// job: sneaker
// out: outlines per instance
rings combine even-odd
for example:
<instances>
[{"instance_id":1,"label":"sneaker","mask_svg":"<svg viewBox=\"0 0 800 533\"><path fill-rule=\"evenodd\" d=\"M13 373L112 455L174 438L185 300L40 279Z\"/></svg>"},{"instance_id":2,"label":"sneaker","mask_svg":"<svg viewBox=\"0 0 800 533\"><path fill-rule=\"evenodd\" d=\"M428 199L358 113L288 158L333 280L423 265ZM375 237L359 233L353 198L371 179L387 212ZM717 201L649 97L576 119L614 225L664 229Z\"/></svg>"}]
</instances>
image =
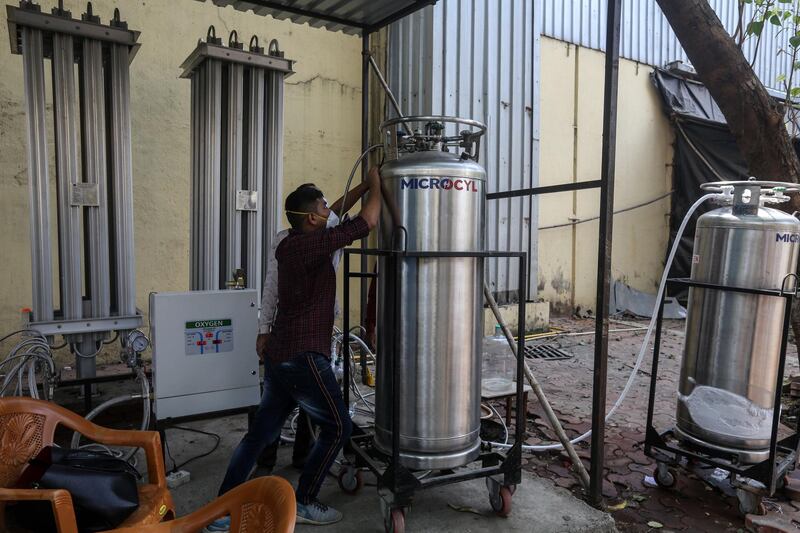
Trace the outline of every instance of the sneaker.
<instances>
[{"instance_id":1,"label":"sneaker","mask_svg":"<svg viewBox=\"0 0 800 533\"><path fill-rule=\"evenodd\" d=\"M231 521L229 516L225 516L214 521L206 526L203 531L205 533L228 533L230 530L230 521Z\"/></svg>"},{"instance_id":2,"label":"sneaker","mask_svg":"<svg viewBox=\"0 0 800 533\"><path fill-rule=\"evenodd\" d=\"M320 525L327 525L336 523L342 520L342 513L315 500L307 504L302 504L297 501L297 523L303 524Z\"/></svg>"}]
</instances>

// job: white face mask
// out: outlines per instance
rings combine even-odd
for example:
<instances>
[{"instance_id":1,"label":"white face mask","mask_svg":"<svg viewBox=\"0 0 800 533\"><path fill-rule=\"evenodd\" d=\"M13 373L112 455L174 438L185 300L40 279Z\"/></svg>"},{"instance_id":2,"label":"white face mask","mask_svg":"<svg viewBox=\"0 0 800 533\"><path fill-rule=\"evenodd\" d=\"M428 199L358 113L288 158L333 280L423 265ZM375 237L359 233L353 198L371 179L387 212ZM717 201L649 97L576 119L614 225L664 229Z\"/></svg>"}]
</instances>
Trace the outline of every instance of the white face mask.
<instances>
[{"instance_id":1,"label":"white face mask","mask_svg":"<svg viewBox=\"0 0 800 533\"><path fill-rule=\"evenodd\" d=\"M338 217L335 212L331 210L326 223L326 227L328 228L332 228L338 225L340 221Z\"/></svg>"},{"instance_id":2,"label":"white face mask","mask_svg":"<svg viewBox=\"0 0 800 533\"><path fill-rule=\"evenodd\" d=\"M334 211L331 210L327 221L326 228L332 228L338 225L340 221L339 218ZM335 271L337 270L342 254L341 249L335 251L332 255L332 263Z\"/></svg>"}]
</instances>

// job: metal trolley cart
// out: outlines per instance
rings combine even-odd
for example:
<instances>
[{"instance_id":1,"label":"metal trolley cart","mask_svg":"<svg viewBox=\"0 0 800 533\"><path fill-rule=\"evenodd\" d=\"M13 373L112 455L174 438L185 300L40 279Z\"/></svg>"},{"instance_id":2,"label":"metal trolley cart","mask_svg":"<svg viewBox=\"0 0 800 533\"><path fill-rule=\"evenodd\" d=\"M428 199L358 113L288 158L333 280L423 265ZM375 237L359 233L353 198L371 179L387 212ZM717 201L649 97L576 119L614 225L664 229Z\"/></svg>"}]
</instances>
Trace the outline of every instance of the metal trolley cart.
<instances>
[{"instance_id":1,"label":"metal trolley cart","mask_svg":"<svg viewBox=\"0 0 800 533\"><path fill-rule=\"evenodd\" d=\"M790 200L787 195L800 192L796 186L754 179L705 183L700 188L710 193L696 202L695 206L711 198L723 204L697 219L690 279L669 279L667 285L689 287L685 336L674 428L660 433L653 425L664 301L659 306L649 395L645 453L656 460L655 482L664 488L676 483L676 472L671 465L691 469L702 479L737 497L743 514L759 512L763 495L772 495L784 484L786 473L793 469L797 458L798 425L790 435L779 439L782 385L792 302L797 292L796 266L800 252L800 222L796 217L769 206Z\"/></svg>"},{"instance_id":2,"label":"metal trolley cart","mask_svg":"<svg viewBox=\"0 0 800 533\"><path fill-rule=\"evenodd\" d=\"M480 454L472 461L458 468L438 470L419 480L401 461L400 422L402 399L399 394L392 394L391 417L391 453L383 453L375 444L375 433L354 425L352 438L346 449L346 455L354 455L354 461L344 465L339 477L340 487L347 492L355 493L362 485L360 469L367 468L376 475L386 532L402 533L405 528L405 510L411 506L415 491L485 477L492 509L500 516L510 515L512 495L521 478L521 446L525 438L526 410L523 404L524 358L517 359L516 378L516 419L515 444L504 454L482 444ZM519 267L519 294L525 294L526 253L519 252L418 252L364 249L344 249L343 324L345 333L349 331L349 288L351 278L376 277L374 273L350 271L349 259L353 255L364 255L384 258L386 268L376 276L386 276L390 280L397 279L401 262L407 259L418 260L436 258L517 258ZM400 371L399 358L390 355L398 353L400 338L395 327L380 332L382 349L392 351L389 355L378 353L381 359L392 361L390 376L392 390L404 379ZM389 323L397 323L401 314L401 299L394 297L395 305L383 310ZM350 363L347 357L344 366L344 400L349 406ZM524 304L521 300L518 304L518 324L525 324ZM518 354L524 354L524 335L518 335ZM362 373L366 368L366 359L361 357ZM391 290L398 291L398 283L390 283Z\"/></svg>"}]
</instances>

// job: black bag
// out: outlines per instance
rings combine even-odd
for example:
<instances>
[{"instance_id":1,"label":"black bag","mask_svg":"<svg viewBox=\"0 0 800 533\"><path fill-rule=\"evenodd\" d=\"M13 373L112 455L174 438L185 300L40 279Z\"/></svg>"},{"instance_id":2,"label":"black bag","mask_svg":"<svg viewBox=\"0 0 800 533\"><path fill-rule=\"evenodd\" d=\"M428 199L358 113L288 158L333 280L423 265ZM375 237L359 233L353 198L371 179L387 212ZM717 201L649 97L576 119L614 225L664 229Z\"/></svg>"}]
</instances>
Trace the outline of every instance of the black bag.
<instances>
[{"instance_id":1,"label":"black bag","mask_svg":"<svg viewBox=\"0 0 800 533\"><path fill-rule=\"evenodd\" d=\"M76 450L47 446L34 458L30 460L17 483L15 488L32 489L66 489L71 495L78 528L82 532L93 532L116 528L139 507L137 480L142 476L127 462L102 453L84 450ZM55 531L54 519L50 502L22 501L8 508L13 512L15 520L22 527L36 531Z\"/></svg>"}]
</instances>

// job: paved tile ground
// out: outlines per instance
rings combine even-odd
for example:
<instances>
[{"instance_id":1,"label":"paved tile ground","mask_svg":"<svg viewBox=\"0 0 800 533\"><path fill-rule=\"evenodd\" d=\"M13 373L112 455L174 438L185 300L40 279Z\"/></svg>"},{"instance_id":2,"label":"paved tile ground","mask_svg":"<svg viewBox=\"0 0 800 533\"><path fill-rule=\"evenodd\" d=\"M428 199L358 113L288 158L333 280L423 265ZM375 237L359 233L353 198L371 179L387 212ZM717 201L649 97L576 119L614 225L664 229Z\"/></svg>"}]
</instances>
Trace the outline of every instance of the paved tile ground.
<instances>
[{"instance_id":1,"label":"paved tile ground","mask_svg":"<svg viewBox=\"0 0 800 533\"><path fill-rule=\"evenodd\" d=\"M628 396L607 427L604 493L620 531L650 531L656 529L664 531L745 531L745 518L739 515L737 499L710 487L694 476L681 471L676 487L670 491L645 485L645 477L653 474L654 462L643 453L643 446L651 363L649 351ZM569 435L574 438L590 428L593 352L593 335L565 335L547 341L574 355L572 359L557 361L532 360L531 366ZM656 400L655 426L659 429L668 429L673 423L683 341L683 321L665 321ZM608 407L616 401L632 368L645 331L615 331L609 335ZM579 483L570 470L570 462L562 452L544 455L527 455L525 468L582 497ZM800 506L780 497L766 502L769 516L755 520L780 521L786 531L800 531ZM528 404L529 444L553 441L555 436L535 398ZM552 324L571 332L593 331L594 320L557 320ZM792 345L787 356L786 376L799 374L796 351ZM576 450L588 468L589 443L579 443ZM612 330L630 329L631 325L612 323Z\"/></svg>"},{"instance_id":2,"label":"paved tile ground","mask_svg":"<svg viewBox=\"0 0 800 533\"><path fill-rule=\"evenodd\" d=\"M739 515L736 499L708 486L693 475L680 473L675 489L667 490L645 486L645 477L653 475L654 463L642 452L650 372L649 354L640 370L638 378L629 395L607 429L604 493L619 530L627 532L654 531L737 532L749 529L762 532L783 531L800 531L800 504L793 504L782 496L767 502L768 516L745 518ZM560 361L532 361L531 366L569 435L575 437L590 428L593 351L593 335L572 335L581 332L593 332L594 320L555 319L553 324L571 333L547 341L572 354L573 358ZM683 341L683 323L679 321L665 322L657 395L656 426L662 430L672 426ZM642 330L630 331L631 325L612 322L612 332L609 338L608 405L613 404L631 371L644 335ZM563 452L525 456L525 469L554 485L571 490L577 498L583 498L583 494ZM554 441L555 436L535 398L532 394L528 406L528 445ZM100 417L99 423L123 428L124 409ZM786 376L798 375L797 352L792 344L787 357ZM80 411L80 400L65 391L58 400ZM578 453L588 467L589 443L577 444ZM228 454L219 450L208 460L224 461ZM106 393L123 385L102 386ZM497 402L498 410L503 413L503 402ZM197 488L191 484L186 487L192 492ZM135 408L130 423L137 419Z\"/></svg>"}]
</instances>

